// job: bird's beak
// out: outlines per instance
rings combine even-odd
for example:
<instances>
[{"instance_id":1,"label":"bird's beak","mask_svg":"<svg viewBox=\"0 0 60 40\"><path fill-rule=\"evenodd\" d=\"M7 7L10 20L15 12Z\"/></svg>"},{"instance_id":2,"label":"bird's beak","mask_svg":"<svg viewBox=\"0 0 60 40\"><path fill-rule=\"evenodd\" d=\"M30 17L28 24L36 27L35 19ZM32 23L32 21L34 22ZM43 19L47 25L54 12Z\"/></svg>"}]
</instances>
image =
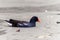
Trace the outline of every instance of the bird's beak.
<instances>
[{"instance_id":1,"label":"bird's beak","mask_svg":"<svg viewBox=\"0 0 60 40\"><path fill-rule=\"evenodd\" d=\"M38 19L38 22L40 22L40 19Z\"/></svg>"}]
</instances>

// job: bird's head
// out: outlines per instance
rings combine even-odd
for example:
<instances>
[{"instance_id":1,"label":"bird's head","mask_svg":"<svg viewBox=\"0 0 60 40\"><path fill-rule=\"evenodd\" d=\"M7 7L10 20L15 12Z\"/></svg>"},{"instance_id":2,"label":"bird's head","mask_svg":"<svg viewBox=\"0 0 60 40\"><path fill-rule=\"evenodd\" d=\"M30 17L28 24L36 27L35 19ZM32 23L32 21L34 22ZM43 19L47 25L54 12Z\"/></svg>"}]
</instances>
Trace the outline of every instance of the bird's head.
<instances>
[{"instance_id":1,"label":"bird's head","mask_svg":"<svg viewBox=\"0 0 60 40\"><path fill-rule=\"evenodd\" d=\"M35 22L33 23L37 22L40 22L39 18L37 16L33 16L30 20L30 22Z\"/></svg>"}]
</instances>

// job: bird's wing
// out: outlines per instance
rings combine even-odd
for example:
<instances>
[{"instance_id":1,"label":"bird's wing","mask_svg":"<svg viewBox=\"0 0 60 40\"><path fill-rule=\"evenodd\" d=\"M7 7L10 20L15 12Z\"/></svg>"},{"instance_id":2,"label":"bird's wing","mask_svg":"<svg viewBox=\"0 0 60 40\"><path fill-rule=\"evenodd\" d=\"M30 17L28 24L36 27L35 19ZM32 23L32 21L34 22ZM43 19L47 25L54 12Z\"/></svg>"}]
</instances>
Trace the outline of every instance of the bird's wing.
<instances>
[{"instance_id":1,"label":"bird's wing","mask_svg":"<svg viewBox=\"0 0 60 40\"><path fill-rule=\"evenodd\" d=\"M14 23L29 23L27 21L23 21L17 20L12 19Z\"/></svg>"}]
</instances>

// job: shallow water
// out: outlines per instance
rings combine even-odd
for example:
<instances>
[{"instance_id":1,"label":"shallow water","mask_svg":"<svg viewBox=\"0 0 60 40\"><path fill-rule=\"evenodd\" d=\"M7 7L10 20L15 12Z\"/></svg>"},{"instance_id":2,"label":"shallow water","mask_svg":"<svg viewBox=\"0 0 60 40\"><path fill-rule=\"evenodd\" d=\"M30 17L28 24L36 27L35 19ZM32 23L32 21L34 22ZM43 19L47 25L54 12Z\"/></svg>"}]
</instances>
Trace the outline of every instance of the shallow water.
<instances>
[{"instance_id":1,"label":"shallow water","mask_svg":"<svg viewBox=\"0 0 60 40\"><path fill-rule=\"evenodd\" d=\"M45 13L41 13L37 12L39 13L17 13L19 14L15 13L16 14L10 13L0 13L0 39L2 40L57 40L58 39L59 40L60 38L59 39L60 35L60 26L59 28L60 24L58 24L55 22L60 21L59 18L60 20L59 16L60 17L59 15L52 15L55 13L51 12L46 13L48 12ZM9 20L10 18L14 19L21 20L29 21L32 16L38 16L41 22L39 24L37 21L36 26L37 27L27 28L21 28L13 27L9 27L8 23L3 20L7 20L5 19ZM20 30L20 32L16 32L19 28ZM50 13L51 13L51 14L50 15ZM5 39L3 39L3 38L4 38Z\"/></svg>"}]
</instances>

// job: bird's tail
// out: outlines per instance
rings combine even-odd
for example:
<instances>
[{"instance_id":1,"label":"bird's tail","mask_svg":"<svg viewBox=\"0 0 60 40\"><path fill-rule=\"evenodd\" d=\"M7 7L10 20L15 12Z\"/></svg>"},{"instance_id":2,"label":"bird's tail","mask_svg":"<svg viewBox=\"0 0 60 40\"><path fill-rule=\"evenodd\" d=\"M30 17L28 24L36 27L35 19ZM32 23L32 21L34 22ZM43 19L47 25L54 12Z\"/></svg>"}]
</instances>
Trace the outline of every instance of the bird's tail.
<instances>
[{"instance_id":1,"label":"bird's tail","mask_svg":"<svg viewBox=\"0 0 60 40\"><path fill-rule=\"evenodd\" d=\"M5 21L9 23L9 21L7 20L3 20Z\"/></svg>"}]
</instances>

